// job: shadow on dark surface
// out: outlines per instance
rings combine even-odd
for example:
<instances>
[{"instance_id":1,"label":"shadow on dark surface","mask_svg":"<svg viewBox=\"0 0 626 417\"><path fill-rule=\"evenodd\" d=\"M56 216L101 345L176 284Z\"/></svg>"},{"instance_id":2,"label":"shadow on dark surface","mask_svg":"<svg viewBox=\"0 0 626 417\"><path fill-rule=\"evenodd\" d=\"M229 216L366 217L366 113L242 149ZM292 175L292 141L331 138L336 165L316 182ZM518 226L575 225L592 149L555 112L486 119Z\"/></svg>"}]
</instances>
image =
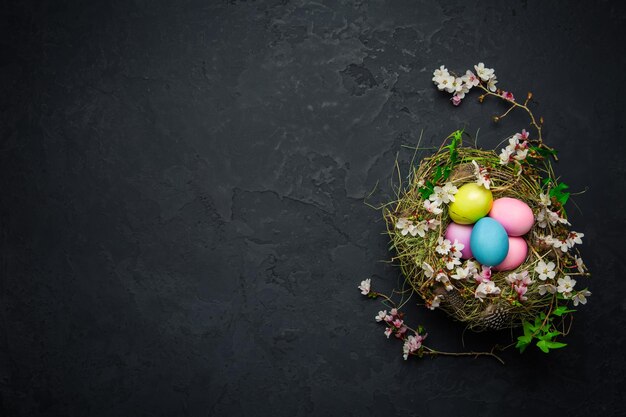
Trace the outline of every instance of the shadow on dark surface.
<instances>
[{"instance_id":1,"label":"shadow on dark surface","mask_svg":"<svg viewBox=\"0 0 626 417\"><path fill-rule=\"evenodd\" d=\"M395 2L223 1L144 2L140 1L3 3L0 69L1 143L0 256L0 391L4 416L340 415L499 416L565 414L569 416L623 416L625 273L622 257L624 221L624 57L621 41L626 14L622 3L473 2ZM380 305L365 301L356 288L360 280L373 275L378 286L394 287L399 271L383 262L390 257L381 216L362 201L379 180L381 199L388 192L396 155L406 167L412 153L401 146L416 144L422 130L425 144L433 145L458 127L479 133L479 145L492 147L527 123L521 114L494 127L489 120L497 105L474 103L474 96L454 109L431 83L432 70L441 64L464 70L480 60L495 68L502 85L523 96L528 89L536 95L538 113L546 119L547 141L560 150L559 170L574 189L589 191L574 199L582 212L571 211L572 224L586 235L582 251L593 274L590 302L580 310L566 349L549 355L505 353L506 367L490 359L401 360L401 344L386 339L373 319ZM431 343L441 349L460 350L462 325L412 304L406 312L426 325ZM478 348L505 335L490 335L487 341L466 332L467 347Z\"/></svg>"}]
</instances>

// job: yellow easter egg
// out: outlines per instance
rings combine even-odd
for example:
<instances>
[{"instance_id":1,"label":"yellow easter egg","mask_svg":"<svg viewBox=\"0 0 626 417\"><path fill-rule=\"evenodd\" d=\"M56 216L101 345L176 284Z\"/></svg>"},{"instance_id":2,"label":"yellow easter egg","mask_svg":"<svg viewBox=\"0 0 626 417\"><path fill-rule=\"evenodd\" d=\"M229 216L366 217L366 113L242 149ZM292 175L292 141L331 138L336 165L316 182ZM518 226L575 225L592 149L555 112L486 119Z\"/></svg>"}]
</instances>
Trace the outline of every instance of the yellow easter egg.
<instances>
[{"instance_id":1,"label":"yellow easter egg","mask_svg":"<svg viewBox=\"0 0 626 417\"><path fill-rule=\"evenodd\" d=\"M449 205L449 215L454 222L460 224L472 224L476 222L487 215L491 209L493 202L493 197L491 191L482 186L475 183L467 183L460 187L454 197L456 200Z\"/></svg>"}]
</instances>

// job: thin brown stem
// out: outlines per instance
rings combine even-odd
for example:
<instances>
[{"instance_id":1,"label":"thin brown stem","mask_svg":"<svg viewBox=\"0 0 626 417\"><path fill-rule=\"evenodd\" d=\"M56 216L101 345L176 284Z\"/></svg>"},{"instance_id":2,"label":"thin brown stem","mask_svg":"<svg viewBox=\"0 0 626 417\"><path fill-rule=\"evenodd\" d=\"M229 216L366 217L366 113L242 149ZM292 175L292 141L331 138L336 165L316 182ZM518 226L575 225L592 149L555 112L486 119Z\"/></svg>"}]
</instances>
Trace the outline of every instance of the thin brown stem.
<instances>
[{"instance_id":1,"label":"thin brown stem","mask_svg":"<svg viewBox=\"0 0 626 417\"><path fill-rule=\"evenodd\" d=\"M372 291L370 292L378 297L382 297L383 298L390 303L395 307L396 305L396 303L389 297L384 294L378 292Z\"/></svg>"},{"instance_id":2,"label":"thin brown stem","mask_svg":"<svg viewBox=\"0 0 626 417\"><path fill-rule=\"evenodd\" d=\"M506 112L499 116L497 117L500 119L502 119L508 115L512 110L516 108L516 106L512 105Z\"/></svg>"},{"instance_id":3,"label":"thin brown stem","mask_svg":"<svg viewBox=\"0 0 626 417\"><path fill-rule=\"evenodd\" d=\"M508 99L496 93L492 92L481 83L477 86L486 93L482 96L492 96L511 104L511 108L510 108L501 116L499 116L500 119L504 117L514 108L519 108L524 110L529 116L531 121L531 125L536 129L538 138L535 142L536 142L538 146L544 148L553 152L553 148L548 146L543 143L542 128L542 122L540 119L539 123L528 106L528 104L530 97L522 104ZM556 156L554 156L555 160L558 160Z\"/></svg>"},{"instance_id":4,"label":"thin brown stem","mask_svg":"<svg viewBox=\"0 0 626 417\"><path fill-rule=\"evenodd\" d=\"M439 355L446 356L471 356L475 357L484 356L492 357L503 365L505 364L504 360L503 360L497 355L492 352L472 352L474 351L466 352L448 352L440 351L430 348L426 346L423 346L426 351L422 353L425 355L435 356Z\"/></svg>"}]
</instances>

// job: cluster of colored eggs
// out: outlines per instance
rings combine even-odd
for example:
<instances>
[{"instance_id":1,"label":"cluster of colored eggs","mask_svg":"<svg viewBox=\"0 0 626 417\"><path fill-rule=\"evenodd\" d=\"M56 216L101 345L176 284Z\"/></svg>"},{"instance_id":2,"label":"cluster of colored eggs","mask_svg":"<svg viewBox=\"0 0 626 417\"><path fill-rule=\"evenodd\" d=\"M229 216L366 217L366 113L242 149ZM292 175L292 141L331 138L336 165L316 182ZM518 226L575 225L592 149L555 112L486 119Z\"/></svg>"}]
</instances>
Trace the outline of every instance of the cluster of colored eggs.
<instances>
[{"instance_id":1,"label":"cluster of colored eggs","mask_svg":"<svg viewBox=\"0 0 626 417\"><path fill-rule=\"evenodd\" d=\"M475 183L469 183L462 186L455 195L455 201L449 205L449 214L453 221L447 228L445 238L451 241L457 240L465 246L462 252L462 259L474 258L483 265L490 266L499 271L513 270L523 263L526 258L528 250L526 241L521 237L530 231L534 223L534 216L529 206L524 202L517 199L506 197L494 200L491 191Z\"/></svg>"}]
</instances>

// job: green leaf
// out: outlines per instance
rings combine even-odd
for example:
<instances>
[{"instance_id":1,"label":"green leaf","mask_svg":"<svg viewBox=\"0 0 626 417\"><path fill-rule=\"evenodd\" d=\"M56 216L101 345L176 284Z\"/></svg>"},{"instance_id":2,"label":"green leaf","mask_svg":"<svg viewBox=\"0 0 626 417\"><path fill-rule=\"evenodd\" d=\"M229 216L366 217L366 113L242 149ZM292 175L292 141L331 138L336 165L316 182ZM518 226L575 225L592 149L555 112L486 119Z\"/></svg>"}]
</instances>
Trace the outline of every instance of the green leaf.
<instances>
[{"instance_id":1,"label":"green leaf","mask_svg":"<svg viewBox=\"0 0 626 417\"><path fill-rule=\"evenodd\" d=\"M544 158L548 158L557 154L556 150L547 149L542 147L534 146L530 146L529 149L536 152L538 154Z\"/></svg>"},{"instance_id":2,"label":"green leaf","mask_svg":"<svg viewBox=\"0 0 626 417\"><path fill-rule=\"evenodd\" d=\"M563 348L564 347L568 345L565 343L550 341L546 341L546 344L548 348L553 349Z\"/></svg>"},{"instance_id":3,"label":"green leaf","mask_svg":"<svg viewBox=\"0 0 626 417\"><path fill-rule=\"evenodd\" d=\"M570 187L567 184L563 183L559 183L556 187L552 188L549 193L550 197L554 197L555 198L563 205L566 203L570 196L570 194L571 193L564 191Z\"/></svg>"},{"instance_id":4,"label":"green leaf","mask_svg":"<svg viewBox=\"0 0 626 417\"><path fill-rule=\"evenodd\" d=\"M577 311L573 309L570 309L566 306L560 306L551 312L555 316L561 317L564 314L572 312L573 312Z\"/></svg>"},{"instance_id":5,"label":"green leaf","mask_svg":"<svg viewBox=\"0 0 626 417\"><path fill-rule=\"evenodd\" d=\"M530 322L524 320L523 325L524 336L531 336L536 329Z\"/></svg>"},{"instance_id":6,"label":"green leaf","mask_svg":"<svg viewBox=\"0 0 626 417\"><path fill-rule=\"evenodd\" d=\"M433 178L433 183L437 183L443 176L443 167L441 166L437 166Z\"/></svg>"},{"instance_id":7,"label":"green leaf","mask_svg":"<svg viewBox=\"0 0 626 417\"><path fill-rule=\"evenodd\" d=\"M536 344L536 345L539 349L545 353L547 353L549 352L549 348L548 343L551 343L544 340L539 340Z\"/></svg>"},{"instance_id":8,"label":"green leaf","mask_svg":"<svg viewBox=\"0 0 626 417\"><path fill-rule=\"evenodd\" d=\"M545 341L550 341L556 336L561 334L561 333L557 331L558 332L550 332L537 336L537 339Z\"/></svg>"},{"instance_id":9,"label":"green leaf","mask_svg":"<svg viewBox=\"0 0 626 417\"><path fill-rule=\"evenodd\" d=\"M518 339L516 346L520 351L520 353L523 353L528 346L530 345L532 338L531 336L519 336Z\"/></svg>"},{"instance_id":10,"label":"green leaf","mask_svg":"<svg viewBox=\"0 0 626 417\"><path fill-rule=\"evenodd\" d=\"M425 185L418 190L423 199L426 199L430 197L430 196L434 191L434 184L430 181L426 181Z\"/></svg>"}]
</instances>

